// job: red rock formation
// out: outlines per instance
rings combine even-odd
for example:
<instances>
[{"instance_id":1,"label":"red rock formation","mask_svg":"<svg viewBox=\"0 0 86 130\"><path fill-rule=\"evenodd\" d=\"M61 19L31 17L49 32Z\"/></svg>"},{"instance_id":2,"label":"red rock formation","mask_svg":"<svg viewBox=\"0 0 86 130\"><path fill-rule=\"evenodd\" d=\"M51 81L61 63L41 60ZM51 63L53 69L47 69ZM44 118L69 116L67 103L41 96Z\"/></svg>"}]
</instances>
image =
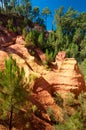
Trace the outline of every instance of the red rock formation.
<instances>
[{"instance_id":1,"label":"red rock formation","mask_svg":"<svg viewBox=\"0 0 86 130\"><path fill-rule=\"evenodd\" d=\"M5 63L4 60L7 59L8 55L5 51L1 50L0 51L0 70L3 70L4 68Z\"/></svg>"},{"instance_id":2,"label":"red rock formation","mask_svg":"<svg viewBox=\"0 0 86 130\"><path fill-rule=\"evenodd\" d=\"M56 61L63 61L64 60L66 56L66 52L62 51L58 52L58 54L56 56Z\"/></svg>"},{"instance_id":3,"label":"red rock formation","mask_svg":"<svg viewBox=\"0 0 86 130\"><path fill-rule=\"evenodd\" d=\"M31 126L33 126L32 130L42 130L40 129L45 130L54 130L53 126L50 125L50 124L43 120L34 115L33 115L31 119Z\"/></svg>"},{"instance_id":4,"label":"red rock formation","mask_svg":"<svg viewBox=\"0 0 86 130\"><path fill-rule=\"evenodd\" d=\"M10 53L11 53L14 59L16 59L18 65L25 68L26 76L29 80L29 74L33 73L34 74L38 77L35 82L33 87L33 91L31 97L31 101L35 104L37 105L41 112L41 117L37 117L37 122L34 120L35 116L33 119L34 121L31 123L34 124L38 123L37 127L40 127L40 123L42 125L43 123L43 129L46 130L52 130L52 126L48 123L45 123L50 121L50 119L46 112L49 107L54 111L55 115L56 118L62 121L63 120L62 109L56 105L52 96L53 91L54 92L58 92L64 95L69 92L71 91L75 93L76 97L80 92L85 90L85 83L82 75L80 71L77 63L75 59L73 58L65 58L65 53L61 52L57 58L57 66L59 60L61 63L59 69L52 71L46 71L42 64L41 66L40 66L35 58L36 57L31 56L28 51L24 46L24 40L21 38L23 37L17 37L16 42L16 43L7 47L1 47L0 50L0 69L3 69L4 67L4 58L7 58ZM44 56L40 53L39 52L40 58L44 58L41 56ZM40 128L36 128L39 129L41 129ZM38 119L41 118L40 120ZM41 121L44 120L43 122Z\"/></svg>"},{"instance_id":5,"label":"red rock formation","mask_svg":"<svg viewBox=\"0 0 86 130\"><path fill-rule=\"evenodd\" d=\"M42 62L45 61L46 61L46 56L45 55L40 48L36 48L35 50L36 52L40 58Z\"/></svg>"},{"instance_id":6,"label":"red rock formation","mask_svg":"<svg viewBox=\"0 0 86 130\"><path fill-rule=\"evenodd\" d=\"M64 60L66 56L66 52L62 51L58 52L58 54L56 55L56 59L55 59L58 69L60 69L61 65Z\"/></svg>"},{"instance_id":7,"label":"red rock formation","mask_svg":"<svg viewBox=\"0 0 86 130\"><path fill-rule=\"evenodd\" d=\"M43 113L46 113L49 108L54 112L54 116L57 117L55 118L61 121L63 120L63 117L61 108L55 104L55 102L52 96L52 93L50 83L46 81L47 80L42 77L41 77L37 79L33 88L32 98L32 102L35 103L42 112L42 118L44 118L49 121L50 119L47 114L46 118L44 115L43 117Z\"/></svg>"},{"instance_id":8,"label":"red rock formation","mask_svg":"<svg viewBox=\"0 0 86 130\"><path fill-rule=\"evenodd\" d=\"M76 97L80 92L85 90L85 82L83 78L83 76L80 71L76 60L73 58L65 58L60 67L60 69L55 72L51 72L47 75L44 76L44 77L47 81L47 82L51 84L52 88L50 89L54 89L54 91L60 92L64 92L73 91L75 93Z\"/></svg>"}]
</instances>

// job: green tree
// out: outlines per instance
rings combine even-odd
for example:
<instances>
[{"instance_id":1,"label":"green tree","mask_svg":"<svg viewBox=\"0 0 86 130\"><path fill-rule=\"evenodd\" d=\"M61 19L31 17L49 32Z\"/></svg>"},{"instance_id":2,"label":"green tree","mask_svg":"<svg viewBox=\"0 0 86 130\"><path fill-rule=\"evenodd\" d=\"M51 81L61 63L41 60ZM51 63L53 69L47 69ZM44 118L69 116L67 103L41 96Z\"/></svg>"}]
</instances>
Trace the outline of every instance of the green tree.
<instances>
[{"instance_id":1,"label":"green tree","mask_svg":"<svg viewBox=\"0 0 86 130\"><path fill-rule=\"evenodd\" d=\"M27 35L25 39L26 43L26 46L34 46L38 44L37 40L38 42L38 32L35 30L31 30L33 31L30 31Z\"/></svg>"},{"instance_id":2,"label":"green tree","mask_svg":"<svg viewBox=\"0 0 86 130\"><path fill-rule=\"evenodd\" d=\"M46 23L46 28L47 26L47 19L48 17L51 13L50 9L47 7L45 7L42 11L42 15L44 16Z\"/></svg>"},{"instance_id":3,"label":"green tree","mask_svg":"<svg viewBox=\"0 0 86 130\"><path fill-rule=\"evenodd\" d=\"M32 7L31 2L30 0L22 0L21 3L20 8L21 6L22 14L22 15L28 18L32 17L31 16Z\"/></svg>"},{"instance_id":4,"label":"green tree","mask_svg":"<svg viewBox=\"0 0 86 130\"><path fill-rule=\"evenodd\" d=\"M64 12L64 7L62 5L60 8L55 11L54 20L56 24L56 26L62 26L62 19L64 15L64 14L63 10Z\"/></svg>"},{"instance_id":5,"label":"green tree","mask_svg":"<svg viewBox=\"0 0 86 130\"><path fill-rule=\"evenodd\" d=\"M11 10L9 10L13 13L16 13L16 6L18 5L17 0L11 0L10 3Z\"/></svg>"},{"instance_id":6,"label":"green tree","mask_svg":"<svg viewBox=\"0 0 86 130\"><path fill-rule=\"evenodd\" d=\"M84 58L84 59L80 64L80 68L82 73L83 73L85 81L86 81L86 58Z\"/></svg>"},{"instance_id":7,"label":"green tree","mask_svg":"<svg viewBox=\"0 0 86 130\"><path fill-rule=\"evenodd\" d=\"M62 50L67 51L68 56L71 57L77 58L78 61L80 62L84 59L86 54L85 53L86 51L85 44L83 44L86 40L85 41L86 29L86 24L85 20L86 16L86 13L80 13L75 10L71 7L65 12L64 11L64 7L61 7L55 11L55 16L54 20L56 24L56 28L57 26L55 33L56 37L55 39L55 43L57 47L57 50L60 51ZM78 53L78 57L77 56Z\"/></svg>"},{"instance_id":8,"label":"green tree","mask_svg":"<svg viewBox=\"0 0 86 130\"><path fill-rule=\"evenodd\" d=\"M67 50L66 48L67 55L68 57L72 57L77 59L78 57L77 58L78 52L78 45L73 43L71 43L69 47L68 48Z\"/></svg>"},{"instance_id":9,"label":"green tree","mask_svg":"<svg viewBox=\"0 0 86 130\"><path fill-rule=\"evenodd\" d=\"M25 81L24 77L25 73L23 68L21 69L17 66L16 61L11 58L13 57L11 57L7 60L5 60L5 69L2 71L0 71L0 101L1 105L0 110L0 117L8 117L9 114L9 130L13 129L12 128L13 114L14 113L15 113L19 111L25 104L28 99L28 97L30 93L30 88L28 92L27 93L26 88L28 84L25 83Z\"/></svg>"},{"instance_id":10,"label":"green tree","mask_svg":"<svg viewBox=\"0 0 86 130\"><path fill-rule=\"evenodd\" d=\"M86 34L83 39L82 41L81 39L80 47L81 51L80 52L80 58L82 62L86 57Z\"/></svg>"},{"instance_id":11,"label":"green tree","mask_svg":"<svg viewBox=\"0 0 86 130\"><path fill-rule=\"evenodd\" d=\"M42 49L43 48L44 40L44 34L45 33L41 32L38 37L38 46Z\"/></svg>"},{"instance_id":12,"label":"green tree","mask_svg":"<svg viewBox=\"0 0 86 130\"><path fill-rule=\"evenodd\" d=\"M39 15L40 12L39 7L35 6L32 11L33 19L34 22L36 22L36 21L39 17L40 13Z\"/></svg>"},{"instance_id":13,"label":"green tree","mask_svg":"<svg viewBox=\"0 0 86 130\"><path fill-rule=\"evenodd\" d=\"M78 99L80 104L80 106L79 106L79 111L81 115L82 121L84 122L84 125L86 126L86 92L82 92L79 94ZM86 60L85 60L85 64L86 64ZM86 128L86 127L85 128Z\"/></svg>"}]
</instances>

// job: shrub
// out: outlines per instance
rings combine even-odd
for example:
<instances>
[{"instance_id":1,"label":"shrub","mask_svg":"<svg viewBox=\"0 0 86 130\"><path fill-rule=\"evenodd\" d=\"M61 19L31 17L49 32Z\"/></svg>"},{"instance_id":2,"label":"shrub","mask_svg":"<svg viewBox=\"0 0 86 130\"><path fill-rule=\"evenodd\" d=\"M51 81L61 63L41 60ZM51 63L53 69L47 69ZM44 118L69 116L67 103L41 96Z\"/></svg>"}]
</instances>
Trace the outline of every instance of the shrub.
<instances>
[{"instance_id":1,"label":"shrub","mask_svg":"<svg viewBox=\"0 0 86 130\"><path fill-rule=\"evenodd\" d=\"M63 107L63 100L59 93L56 93L55 91L54 96L54 100L57 105L61 107Z\"/></svg>"},{"instance_id":2,"label":"shrub","mask_svg":"<svg viewBox=\"0 0 86 130\"><path fill-rule=\"evenodd\" d=\"M53 122L57 123L58 121L55 116L55 114L51 107L50 106L47 110L47 113L51 120Z\"/></svg>"},{"instance_id":3,"label":"shrub","mask_svg":"<svg viewBox=\"0 0 86 130\"><path fill-rule=\"evenodd\" d=\"M8 19L7 23L6 27L7 25L8 30L12 32L13 30L13 19Z\"/></svg>"},{"instance_id":4,"label":"shrub","mask_svg":"<svg viewBox=\"0 0 86 130\"><path fill-rule=\"evenodd\" d=\"M25 27L22 32L23 38L25 39L28 33Z\"/></svg>"},{"instance_id":5,"label":"shrub","mask_svg":"<svg viewBox=\"0 0 86 130\"><path fill-rule=\"evenodd\" d=\"M77 112L75 112L74 115L70 116L65 116L68 117L64 120L65 121L61 123L60 121L57 125L54 125L54 129L57 130L82 130L83 126L81 120L80 114Z\"/></svg>"},{"instance_id":6,"label":"shrub","mask_svg":"<svg viewBox=\"0 0 86 130\"><path fill-rule=\"evenodd\" d=\"M80 66L80 69L83 75L84 75L84 79L86 80L86 57L81 63L79 66Z\"/></svg>"},{"instance_id":7,"label":"shrub","mask_svg":"<svg viewBox=\"0 0 86 130\"><path fill-rule=\"evenodd\" d=\"M80 113L83 120L84 121L86 122L86 92L82 92L78 97L79 103L80 103L79 110Z\"/></svg>"},{"instance_id":8,"label":"shrub","mask_svg":"<svg viewBox=\"0 0 86 130\"><path fill-rule=\"evenodd\" d=\"M74 105L74 101L75 97L73 93L68 93L66 96L65 102L67 106L70 106Z\"/></svg>"},{"instance_id":9,"label":"shrub","mask_svg":"<svg viewBox=\"0 0 86 130\"><path fill-rule=\"evenodd\" d=\"M28 33L25 39L26 43L26 47L29 46L37 46L38 44L38 32L34 30L33 30L29 32Z\"/></svg>"},{"instance_id":10,"label":"shrub","mask_svg":"<svg viewBox=\"0 0 86 130\"><path fill-rule=\"evenodd\" d=\"M66 49L66 52L68 57L77 58L78 50L78 45L74 43L72 43L70 44L68 49Z\"/></svg>"},{"instance_id":11,"label":"shrub","mask_svg":"<svg viewBox=\"0 0 86 130\"><path fill-rule=\"evenodd\" d=\"M53 52L49 52L47 48L45 54L46 55L46 59L47 63L49 63L53 61Z\"/></svg>"},{"instance_id":12,"label":"shrub","mask_svg":"<svg viewBox=\"0 0 86 130\"><path fill-rule=\"evenodd\" d=\"M35 36L33 32L32 31L28 33L25 39L26 43L25 47L26 45L26 47L29 46L35 46L34 42L35 38Z\"/></svg>"},{"instance_id":13,"label":"shrub","mask_svg":"<svg viewBox=\"0 0 86 130\"><path fill-rule=\"evenodd\" d=\"M38 45L42 50L44 41L44 37L43 33L40 33L38 36Z\"/></svg>"}]
</instances>

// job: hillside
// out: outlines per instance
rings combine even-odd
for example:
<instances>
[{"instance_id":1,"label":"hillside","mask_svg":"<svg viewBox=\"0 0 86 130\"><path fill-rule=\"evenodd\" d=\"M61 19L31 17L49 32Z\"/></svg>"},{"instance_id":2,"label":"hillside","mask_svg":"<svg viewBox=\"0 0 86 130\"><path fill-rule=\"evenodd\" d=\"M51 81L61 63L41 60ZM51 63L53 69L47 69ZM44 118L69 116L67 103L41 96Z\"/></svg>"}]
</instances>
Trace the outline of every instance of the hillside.
<instances>
[{"instance_id":1,"label":"hillside","mask_svg":"<svg viewBox=\"0 0 86 130\"><path fill-rule=\"evenodd\" d=\"M48 6L43 8L36 6L33 7L33 1L27 0L1 0L0 3L0 130L86 130L86 12L79 12L71 7L65 10L66 9L62 6L57 9L51 4L51 9L55 8L54 14L53 15L51 11ZM54 15L53 19L52 24L50 25L50 20ZM48 26L53 26L49 32ZM56 5L58 2L52 3Z\"/></svg>"},{"instance_id":2,"label":"hillside","mask_svg":"<svg viewBox=\"0 0 86 130\"><path fill-rule=\"evenodd\" d=\"M28 49L26 48L25 47L25 42L22 36L16 34L11 33L4 27L0 26L0 70L4 70L4 59L8 58L10 53L12 56L14 60L15 58L18 65L20 68L23 67L25 71L25 76L28 80L31 74L35 76L35 80L32 81L31 84L32 93L31 94L30 100L33 104L37 106L37 110L36 111L30 118L31 119L26 120L26 122L22 119L22 115L23 111L17 116L18 120L15 124L14 127L16 127L12 130L20 130L20 129L24 130L28 130L29 129L25 127L25 123L28 123L29 120L30 124L31 124L29 130L41 130L39 129L46 130L54 130L53 124L57 124L56 123L57 120L63 122L64 120L63 109L56 103L54 99L55 97L54 93L59 93L64 101L64 106L67 96L67 94L71 92L75 94L76 100L78 96L83 90L85 93L86 89L85 82L83 76L80 71L76 60L73 58L66 58L66 56L64 56L63 52L60 52L57 56L57 58L55 62L51 62L51 64L48 70L42 61L44 60L45 61L46 60L46 56L45 55L40 48L33 48L29 47ZM52 116L56 119L52 119L48 112L49 108L53 111L54 115ZM69 113L74 113L75 109L75 108L70 107L66 108L68 109ZM5 129L2 125L0 126L0 130ZM34 55L29 54L31 53L29 52L34 51ZM0 124L5 124L3 122L3 121L0 121ZM76 102L75 105L77 105Z\"/></svg>"}]
</instances>

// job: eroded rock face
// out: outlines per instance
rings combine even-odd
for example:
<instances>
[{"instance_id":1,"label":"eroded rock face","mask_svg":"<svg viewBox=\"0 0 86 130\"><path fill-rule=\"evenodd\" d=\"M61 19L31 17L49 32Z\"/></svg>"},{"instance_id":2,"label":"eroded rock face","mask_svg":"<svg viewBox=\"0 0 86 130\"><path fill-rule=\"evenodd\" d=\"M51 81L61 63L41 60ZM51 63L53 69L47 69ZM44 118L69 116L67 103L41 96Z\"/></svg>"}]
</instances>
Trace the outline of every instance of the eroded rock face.
<instances>
[{"instance_id":1,"label":"eroded rock face","mask_svg":"<svg viewBox=\"0 0 86 130\"><path fill-rule=\"evenodd\" d=\"M36 105L41 112L41 118L40 116L37 118L38 123L37 127L39 127L34 129L40 129L40 123L42 125L43 123L43 129L49 130L53 130L53 127L48 123L50 120L49 115L48 117L47 112L48 108L51 108L55 114L55 117L61 121L63 121L62 109L58 106L56 104L52 96L53 91L54 92L57 92L61 94L62 94L63 98L65 94L71 91L77 96L81 91L85 91L85 82L81 73L78 66L77 61L73 58L65 58L66 55L65 52L61 52L57 55L56 60L58 68L53 70L46 70L44 66L43 65L39 65L37 61L34 56L31 56L27 49L24 46L24 41L21 36L19 37L17 37L15 44L11 45L7 47L1 47L0 50L0 69L4 69L4 59L8 58L8 56L10 53L15 60L16 58L16 61L19 66L24 68L26 75L24 75L28 78L29 78L29 74L34 74L38 77L35 81L34 83L33 90L31 97L31 101ZM39 55L40 59L42 59L46 60L45 56L44 55L40 50L36 50ZM35 119L34 121L34 118L36 119L36 118L37 117L33 117L33 120L32 124L36 124L37 123Z\"/></svg>"},{"instance_id":2,"label":"eroded rock face","mask_svg":"<svg viewBox=\"0 0 86 130\"><path fill-rule=\"evenodd\" d=\"M80 71L76 60L73 58L65 58L62 62L60 67L59 70L58 70L55 72L50 72L50 74L46 75L44 78L50 83L52 87L51 89L54 89L54 91L61 92L66 92L70 91L74 92L77 97L80 92L85 90L85 82L83 78L83 76Z\"/></svg>"},{"instance_id":3,"label":"eroded rock face","mask_svg":"<svg viewBox=\"0 0 86 130\"><path fill-rule=\"evenodd\" d=\"M22 67L24 68L26 77L28 78L30 73L33 71L35 73L40 73L38 72L42 73L43 66L41 66L35 62L35 60L34 56L31 56L28 52L28 50L24 47L25 43L25 42L22 37L23 36L18 36L16 39L16 41L13 45L0 47L0 62L1 60L0 65L1 69L5 68L4 67L4 59L6 59L9 55L10 54L12 55L13 59L15 59L20 68Z\"/></svg>"}]
</instances>

